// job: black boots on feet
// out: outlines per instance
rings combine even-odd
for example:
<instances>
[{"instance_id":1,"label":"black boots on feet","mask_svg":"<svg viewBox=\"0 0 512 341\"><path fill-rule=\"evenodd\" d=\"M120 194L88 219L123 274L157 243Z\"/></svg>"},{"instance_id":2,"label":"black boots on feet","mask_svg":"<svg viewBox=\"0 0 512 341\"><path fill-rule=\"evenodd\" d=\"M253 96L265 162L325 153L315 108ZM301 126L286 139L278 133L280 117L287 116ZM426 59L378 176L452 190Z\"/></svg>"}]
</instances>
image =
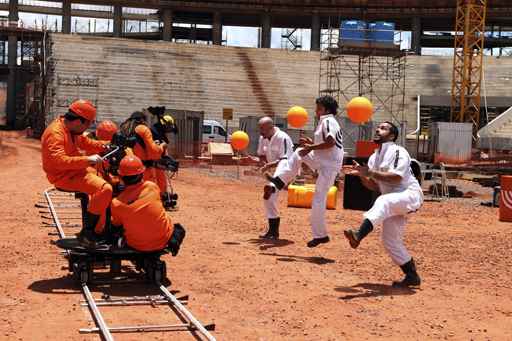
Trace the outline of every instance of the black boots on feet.
<instances>
[{"instance_id":1,"label":"black boots on feet","mask_svg":"<svg viewBox=\"0 0 512 341\"><path fill-rule=\"evenodd\" d=\"M405 278L401 281L397 281L393 282L392 286L394 287L403 288L407 287L418 286L421 284L421 280L417 272L416 267L414 260L414 259L411 258L411 260L401 266L400 267L404 273L405 274Z\"/></svg>"},{"instance_id":2,"label":"black boots on feet","mask_svg":"<svg viewBox=\"0 0 512 341\"><path fill-rule=\"evenodd\" d=\"M360 242L373 230L373 226L371 222L367 219L365 219L358 230L351 230L353 229L344 230L344 234L346 238L347 238L349 242L351 247L355 249L359 246Z\"/></svg>"},{"instance_id":3,"label":"black boots on feet","mask_svg":"<svg viewBox=\"0 0 512 341\"><path fill-rule=\"evenodd\" d=\"M260 235L260 238L265 239L270 239L275 240L279 239L279 232L280 218L272 218L268 219L269 224L269 228L266 234L262 235Z\"/></svg>"},{"instance_id":4,"label":"black boots on feet","mask_svg":"<svg viewBox=\"0 0 512 341\"><path fill-rule=\"evenodd\" d=\"M313 248L321 244L327 243L331 240L330 239L327 235L326 237L319 238L315 238L307 242L307 247L312 248Z\"/></svg>"}]
</instances>

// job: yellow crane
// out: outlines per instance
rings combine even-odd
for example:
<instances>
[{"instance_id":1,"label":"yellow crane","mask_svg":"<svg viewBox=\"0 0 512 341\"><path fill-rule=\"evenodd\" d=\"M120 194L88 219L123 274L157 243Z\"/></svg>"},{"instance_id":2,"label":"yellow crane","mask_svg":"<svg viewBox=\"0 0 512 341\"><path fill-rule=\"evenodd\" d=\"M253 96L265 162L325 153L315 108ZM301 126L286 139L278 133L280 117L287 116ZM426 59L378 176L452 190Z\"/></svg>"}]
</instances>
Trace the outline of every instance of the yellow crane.
<instances>
[{"instance_id":1,"label":"yellow crane","mask_svg":"<svg viewBox=\"0 0 512 341\"><path fill-rule=\"evenodd\" d=\"M475 141L477 132L480 126L480 119L481 85L483 70L484 37L485 31L486 10L487 0L457 0L453 70L451 98L451 122L469 122L473 124L474 130L473 136Z\"/></svg>"}]
</instances>

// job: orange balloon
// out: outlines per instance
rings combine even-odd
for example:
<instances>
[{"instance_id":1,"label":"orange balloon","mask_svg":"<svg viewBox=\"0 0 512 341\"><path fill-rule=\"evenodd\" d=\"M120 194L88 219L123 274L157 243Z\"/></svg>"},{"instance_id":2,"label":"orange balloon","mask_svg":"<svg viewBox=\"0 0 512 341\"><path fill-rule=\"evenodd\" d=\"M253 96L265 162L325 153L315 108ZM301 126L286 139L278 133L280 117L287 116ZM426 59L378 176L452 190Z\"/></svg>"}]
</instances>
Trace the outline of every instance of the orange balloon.
<instances>
[{"instance_id":1,"label":"orange balloon","mask_svg":"<svg viewBox=\"0 0 512 341\"><path fill-rule=\"evenodd\" d=\"M302 107L298 106L292 106L288 111L287 116L288 124L293 127L296 128L301 128L307 123L308 119L308 114L306 110Z\"/></svg>"},{"instance_id":2,"label":"orange balloon","mask_svg":"<svg viewBox=\"0 0 512 341\"><path fill-rule=\"evenodd\" d=\"M234 150L240 151L246 149L249 144L249 138L248 134L243 131L235 131L231 136L231 144Z\"/></svg>"},{"instance_id":3,"label":"orange balloon","mask_svg":"<svg viewBox=\"0 0 512 341\"><path fill-rule=\"evenodd\" d=\"M369 121L373 113L373 106L371 102L367 98L363 97L355 97L347 104L346 108L347 114L351 121L355 123L360 124L365 123Z\"/></svg>"}]
</instances>

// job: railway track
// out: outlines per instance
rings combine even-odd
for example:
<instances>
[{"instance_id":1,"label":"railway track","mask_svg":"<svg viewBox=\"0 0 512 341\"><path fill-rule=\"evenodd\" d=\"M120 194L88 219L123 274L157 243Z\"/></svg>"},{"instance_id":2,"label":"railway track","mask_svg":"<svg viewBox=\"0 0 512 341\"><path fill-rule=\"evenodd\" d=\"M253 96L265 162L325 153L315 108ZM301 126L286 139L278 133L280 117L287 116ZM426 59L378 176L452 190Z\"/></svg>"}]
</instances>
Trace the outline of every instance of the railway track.
<instances>
[{"instance_id":1,"label":"railway track","mask_svg":"<svg viewBox=\"0 0 512 341\"><path fill-rule=\"evenodd\" d=\"M215 328L214 324L205 325L198 321L194 316L185 306L188 300L188 296L176 297L174 292L169 291L166 286L161 283L165 279L165 264L161 279L153 275L152 279L154 284L146 283L147 287L153 289L155 284L160 294L154 295L119 297L112 297L105 293L98 299L94 297L88 285L91 280L93 268L88 272L74 273L74 277L80 284L84 299L80 305L88 307L97 327L91 328L83 328L78 331L84 334L97 333L105 340L109 341L114 340L113 333L136 333L159 332L189 331L193 337L199 340L216 341L215 337L211 333ZM80 202L73 193L62 192L52 188L43 192L44 200L35 205L40 209L40 213L43 220L43 226L55 228L57 236L61 239L74 235L82 225L82 215ZM107 325L99 307L116 307L145 306L154 307L168 305L181 323L156 325L114 326ZM63 250L63 254L69 260L73 251ZM119 262L117 266L119 272L121 267ZM110 264L112 272L114 264Z\"/></svg>"}]
</instances>

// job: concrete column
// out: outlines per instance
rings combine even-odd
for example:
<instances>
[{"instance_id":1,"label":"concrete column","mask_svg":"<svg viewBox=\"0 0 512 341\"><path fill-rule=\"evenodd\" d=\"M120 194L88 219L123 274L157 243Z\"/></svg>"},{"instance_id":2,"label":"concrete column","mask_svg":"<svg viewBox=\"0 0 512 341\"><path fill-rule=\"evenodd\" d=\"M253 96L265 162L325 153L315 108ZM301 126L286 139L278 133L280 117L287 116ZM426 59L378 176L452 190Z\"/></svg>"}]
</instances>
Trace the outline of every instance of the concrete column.
<instances>
[{"instance_id":1,"label":"concrete column","mask_svg":"<svg viewBox=\"0 0 512 341\"><path fill-rule=\"evenodd\" d=\"M113 23L113 29L114 37L121 37L123 32L122 8L123 7L119 5L115 5L117 6L114 6L114 11L113 16L114 14Z\"/></svg>"},{"instance_id":2,"label":"concrete column","mask_svg":"<svg viewBox=\"0 0 512 341\"><path fill-rule=\"evenodd\" d=\"M321 31L320 18L319 14L315 13L312 17L311 36L311 44L310 49L313 51L319 51L320 49L320 41Z\"/></svg>"},{"instance_id":3,"label":"concrete column","mask_svg":"<svg viewBox=\"0 0 512 341\"><path fill-rule=\"evenodd\" d=\"M164 23L163 32L163 40L166 41L172 41L172 33L173 17L173 13L171 9L165 9L163 12L163 25Z\"/></svg>"},{"instance_id":4,"label":"concrete column","mask_svg":"<svg viewBox=\"0 0 512 341\"><path fill-rule=\"evenodd\" d=\"M191 24L189 40L190 43L197 43L197 24Z\"/></svg>"},{"instance_id":5,"label":"concrete column","mask_svg":"<svg viewBox=\"0 0 512 341\"><path fill-rule=\"evenodd\" d=\"M17 51L18 43L16 35L8 35L8 67L7 90L6 110L7 118L7 126L13 129L15 128L16 118L16 95L17 73Z\"/></svg>"},{"instance_id":6,"label":"concrete column","mask_svg":"<svg viewBox=\"0 0 512 341\"><path fill-rule=\"evenodd\" d=\"M262 15L261 22L262 31L261 36L261 47L264 48L270 48L271 46L271 18L269 13L265 13Z\"/></svg>"},{"instance_id":7,"label":"concrete column","mask_svg":"<svg viewBox=\"0 0 512 341\"><path fill-rule=\"evenodd\" d=\"M16 34L10 34L8 37L8 67L7 90L6 112L7 116L7 126L12 129L15 128L16 118L16 93L17 71L17 62L18 42ZM16 22L19 20L18 11L18 0L9 0L9 13L8 17L9 21Z\"/></svg>"},{"instance_id":8,"label":"concrete column","mask_svg":"<svg viewBox=\"0 0 512 341\"><path fill-rule=\"evenodd\" d=\"M18 0L9 0L9 13L8 17L9 21L17 21L19 20L18 13Z\"/></svg>"},{"instance_id":9,"label":"concrete column","mask_svg":"<svg viewBox=\"0 0 512 341\"><path fill-rule=\"evenodd\" d=\"M220 12L215 12L213 15L212 32L212 36L213 44L216 45L221 45L222 43L222 17Z\"/></svg>"},{"instance_id":10,"label":"concrete column","mask_svg":"<svg viewBox=\"0 0 512 341\"><path fill-rule=\"evenodd\" d=\"M411 50L417 55L421 55L421 40L422 30L421 19L418 15L412 18L412 19Z\"/></svg>"},{"instance_id":11,"label":"concrete column","mask_svg":"<svg viewBox=\"0 0 512 341\"><path fill-rule=\"evenodd\" d=\"M70 34L71 32L71 0L64 0L62 6L62 33Z\"/></svg>"}]
</instances>

